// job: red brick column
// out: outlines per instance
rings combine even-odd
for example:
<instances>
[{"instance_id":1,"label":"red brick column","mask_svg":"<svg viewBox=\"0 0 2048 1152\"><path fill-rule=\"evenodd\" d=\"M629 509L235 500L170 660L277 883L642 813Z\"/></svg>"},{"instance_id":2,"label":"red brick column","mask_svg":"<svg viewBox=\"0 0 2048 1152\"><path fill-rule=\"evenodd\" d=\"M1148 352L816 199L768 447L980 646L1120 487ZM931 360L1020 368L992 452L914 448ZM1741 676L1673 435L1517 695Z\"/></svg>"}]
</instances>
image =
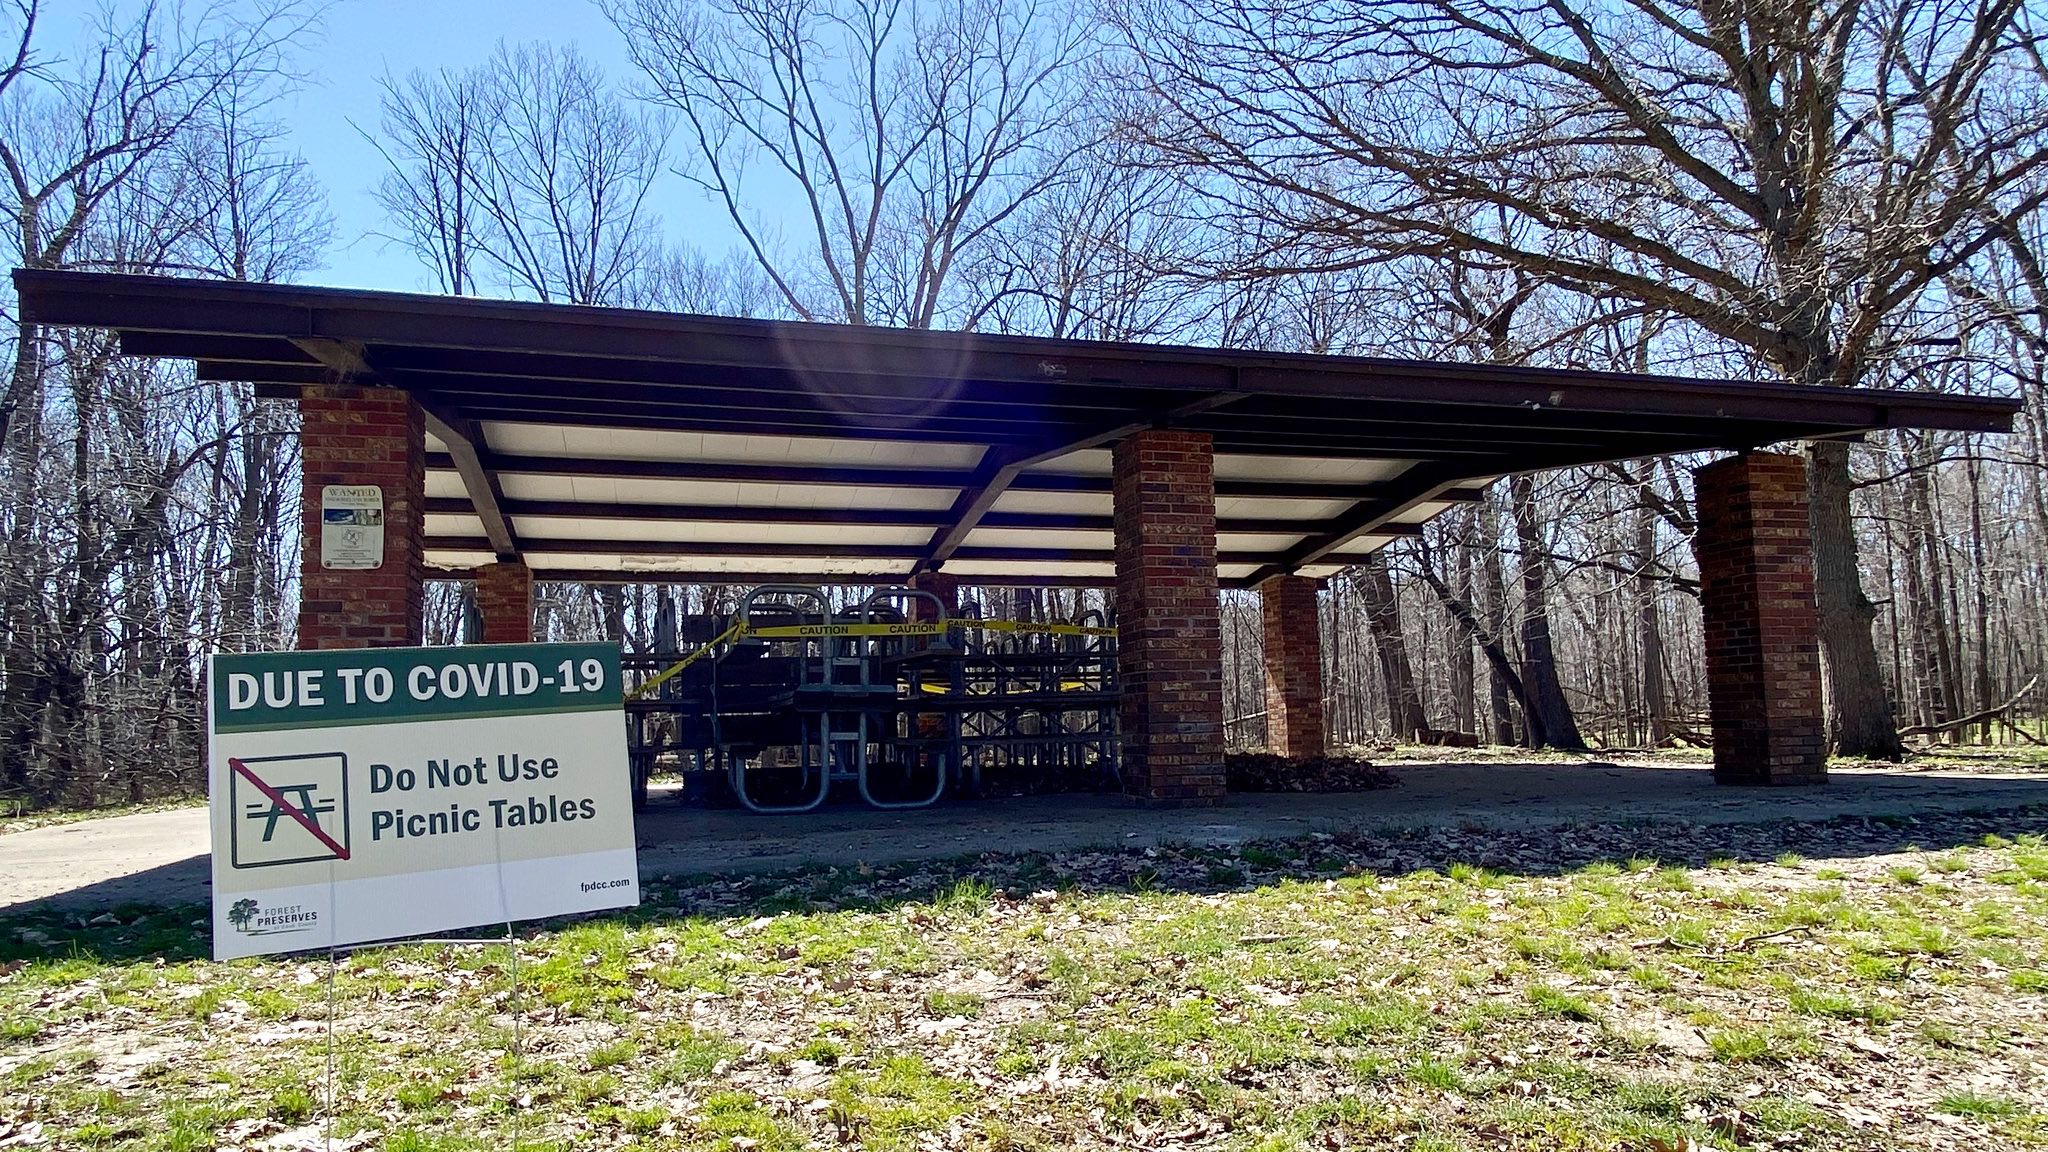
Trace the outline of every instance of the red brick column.
<instances>
[{"instance_id":1,"label":"red brick column","mask_svg":"<svg viewBox=\"0 0 2048 1152\"><path fill-rule=\"evenodd\" d=\"M1805 467L1797 456L1753 453L1714 462L1695 471L1698 527L1694 548L1700 571L1716 782L1727 784L1805 784L1825 781L1825 739Z\"/></svg>"},{"instance_id":2,"label":"red brick column","mask_svg":"<svg viewBox=\"0 0 2048 1152\"><path fill-rule=\"evenodd\" d=\"M946 573L928 570L922 570L911 576L906 585L914 590L932 593L943 603L949 617L957 615L959 610L958 594L960 585L958 577ZM923 620L930 617L931 605L921 598L911 600L909 607L909 617L914 620Z\"/></svg>"},{"instance_id":3,"label":"red brick column","mask_svg":"<svg viewBox=\"0 0 2048 1152\"><path fill-rule=\"evenodd\" d=\"M409 394L395 389L334 384L305 387L299 402L302 425L302 554L298 645L304 650L418 645L422 638L423 595L422 552L425 418ZM322 490L328 485L372 485L382 487L385 530L383 566L370 570L328 570L321 563Z\"/></svg>"},{"instance_id":4,"label":"red brick column","mask_svg":"<svg viewBox=\"0 0 2048 1152\"><path fill-rule=\"evenodd\" d=\"M1265 668L1266 743L1271 752L1290 757L1316 757L1326 751L1323 672L1316 579L1282 574L1260 584Z\"/></svg>"},{"instance_id":5,"label":"red brick column","mask_svg":"<svg viewBox=\"0 0 2048 1152\"><path fill-rule=\"evenodd\" d=\"M1126 794L1145 802L1178 805L1217 803L1224 795L1222 685L1212 446L1207 434L1150 429L1119 441L1114 448L1114 517L1122 769Z\"/></svg>"},{"instance_id":6,"label":"red brick column","mask_svg":"<svg viewBox=\"0 0 2048 1152\"><path fill-rule=\"evenodd\" d=\"M515 561L501 561L476 569L475 584L476 603L482 622L482 642L488 644L530 643L533 639L533 580L531 571L525 564Z\"/></svg>"}]
</instances>

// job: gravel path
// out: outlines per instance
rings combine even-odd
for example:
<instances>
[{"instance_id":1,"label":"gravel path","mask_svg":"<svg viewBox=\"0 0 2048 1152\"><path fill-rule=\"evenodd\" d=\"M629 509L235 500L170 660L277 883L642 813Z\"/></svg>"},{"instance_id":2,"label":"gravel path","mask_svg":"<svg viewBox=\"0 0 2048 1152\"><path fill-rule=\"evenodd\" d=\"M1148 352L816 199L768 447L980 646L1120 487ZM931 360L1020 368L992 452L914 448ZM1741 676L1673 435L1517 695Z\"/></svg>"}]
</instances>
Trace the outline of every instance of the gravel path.
<instances>
[{"instance_id":1,"label":"gravel path","mask_svg":"<svg viewBox=\"0 0 2048 1152\"><path fill-rule=\"evenodd\" d=\"M648 877L726 871L765 872L803 864L881 864L1022 849L1067 850L1179 843L1225 845L1318 832L1382 832L1402 829L1479 828L1519 831L1574 824L1680 822L1697 828L1853 816L1901 816L1945 812L2003 811L2048 805L2048 773L1838 770L1825 788L1737 789L1715 787L1704 769L1666 766L1486 763L1401 765L1401 788L1348 795L1238 795L1214 809L1150 810L1101 796L1051 796L959 803L919 812L882 812L842 806L802 816L764 817L733 811L686 810L660 799L640 820L641 870ZM206 813L193 807L64 824L0 835L0 909L45 901L78 907L205 900L208 894Z\"/></svg>"}]
</instances>

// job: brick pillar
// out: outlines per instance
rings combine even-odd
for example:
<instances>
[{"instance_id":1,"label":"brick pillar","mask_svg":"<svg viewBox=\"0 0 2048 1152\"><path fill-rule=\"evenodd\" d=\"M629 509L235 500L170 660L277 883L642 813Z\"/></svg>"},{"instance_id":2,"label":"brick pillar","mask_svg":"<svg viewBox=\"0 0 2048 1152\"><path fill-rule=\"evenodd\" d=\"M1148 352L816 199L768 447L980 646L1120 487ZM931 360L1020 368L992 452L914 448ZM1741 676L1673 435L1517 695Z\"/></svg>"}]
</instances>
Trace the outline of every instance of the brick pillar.
<instances>
[{"instance_id":1,"label":"brick pillar","mask_svg":"<svg viewBox=\"0 0 2048 1152\"><path fill-rule=\"evenodd\" d=\"M533 582L531 570L523 563L515 561L499 561L476 570L475 583L476 602L482 621L481 642L488 644L528 643L533 640Z\"/></svg>"},{"instance_id":2,"label":"brick pillar","mask_svg":"<svg viewBox=\"0 0 2048 1152\"><path fill-rule=\"evenodd\" d=\"M302 552L298 645L304 650L418 645L422 638L423 594L422 550L425 447L423 412L408 393L388 388L335 384L303 388L299 402L302 424ZM384 556L379 569L330 571L321 560L322 491L327 485L380 485L384 508Z\"/></svg>"},{"instance_id":3,"label":"brick pillar","mask_svg":"<svg viewBox=\"0 0 2048 1152\"><path fill-rule=\"evenodd\" d=\"M931 593L943 603L948 617L957 616L959 609L958 597L960 582L958 577L938 571L922 570L911 576L907 584L910 589ZM909 617L914 620L924 620L931 616L931 605L920 597L911 601L909 605Z\"/></svg>"},{"instance_id":4,"label":"brick pillar","mask_svg":"<svg viewBox=\"0 0 2048 1152\"><path fill-rule=\"evenodd\" d=\"M1265 667L1266 744L1271 752L1290 757L1317 757L1326 751L1323 672L1316 579L1282 574L1260 584Z\"/></svg>"},{"instance_id":5,"label":"brick pillar","mask_svg":"<svg viewBox=\"0 0 2048 1152\"><path fill-rule=\"evenodd\" d=\"M1714 462L1695 471L1698 521L1695 549L1700 575L1716 782L1726 784L1805 784L1825 781L1825 743L1805 464L1794 455L1751 453Z\"/></svg>"},{"instance_id":6,"label":"brick pillar","mask_svg":"<svg viewBox=\"0 0 2048 1152\"><path fill-rule=\"evenodd\" d=\"M1139 801L1175 805L1216 804L1224 795L1222 685L1212 446L1208 435L1176 430L1148 430L1119 441L1114 448L1114 519L1122 761L1125 792Z\"/></svg>"}]
</instances>

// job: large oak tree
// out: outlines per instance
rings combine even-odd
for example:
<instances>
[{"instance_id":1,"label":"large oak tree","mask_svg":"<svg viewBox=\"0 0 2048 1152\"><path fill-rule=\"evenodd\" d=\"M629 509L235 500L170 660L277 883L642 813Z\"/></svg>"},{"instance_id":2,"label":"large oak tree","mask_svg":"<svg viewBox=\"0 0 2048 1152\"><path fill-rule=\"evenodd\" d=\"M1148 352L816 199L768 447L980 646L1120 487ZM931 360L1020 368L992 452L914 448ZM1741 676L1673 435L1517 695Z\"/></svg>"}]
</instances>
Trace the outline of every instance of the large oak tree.
<instances>
[{"instance_id":1,"label":"large oak tree","mask_svg":"<svg viewBox=\"0 0 2048 1152\"><path fill-rule=\"evenodd\" d=\"M1293 4L1254 0L1112 0L1111 17L1132 53L1131 129L1207 195L1211 216L1234 236L1235 271L1287 273L1397 259L1454 259L1525 272L1555 286L1681 318L1744 361L1811 385L1866 383L1955 271L2042 203L2047 114L2035 16L2018 0L1422 0ZM1842 753L1893 756L1900 747L1870 632L1874 611L1858 577L1847 444L1822 442L1808 449L1817 582L1832 732Z\"/></svg>"}]
</instances>

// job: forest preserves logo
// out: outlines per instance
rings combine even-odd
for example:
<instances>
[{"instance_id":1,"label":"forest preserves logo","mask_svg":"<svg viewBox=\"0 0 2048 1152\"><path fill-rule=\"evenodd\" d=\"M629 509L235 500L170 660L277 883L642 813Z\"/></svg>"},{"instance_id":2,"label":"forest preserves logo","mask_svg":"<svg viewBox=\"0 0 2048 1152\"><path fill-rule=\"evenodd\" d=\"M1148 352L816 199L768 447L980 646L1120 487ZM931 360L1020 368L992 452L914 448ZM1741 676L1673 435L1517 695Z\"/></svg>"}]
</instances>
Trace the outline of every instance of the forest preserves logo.
<instances>
[{"instance_id":1,"label":"forest preserves logo","mask_svg":"<svg viewBox=\"0 0 2048 1152\"><path fill-rule=\"evenodd\" d=\"M246 897L237 900L228 909L227 918L231 926L239 933L251 936L278 935L310 931L319 924L319 911L297 904L264 906L255 899Z\"/></svg>"}]
</instances>

